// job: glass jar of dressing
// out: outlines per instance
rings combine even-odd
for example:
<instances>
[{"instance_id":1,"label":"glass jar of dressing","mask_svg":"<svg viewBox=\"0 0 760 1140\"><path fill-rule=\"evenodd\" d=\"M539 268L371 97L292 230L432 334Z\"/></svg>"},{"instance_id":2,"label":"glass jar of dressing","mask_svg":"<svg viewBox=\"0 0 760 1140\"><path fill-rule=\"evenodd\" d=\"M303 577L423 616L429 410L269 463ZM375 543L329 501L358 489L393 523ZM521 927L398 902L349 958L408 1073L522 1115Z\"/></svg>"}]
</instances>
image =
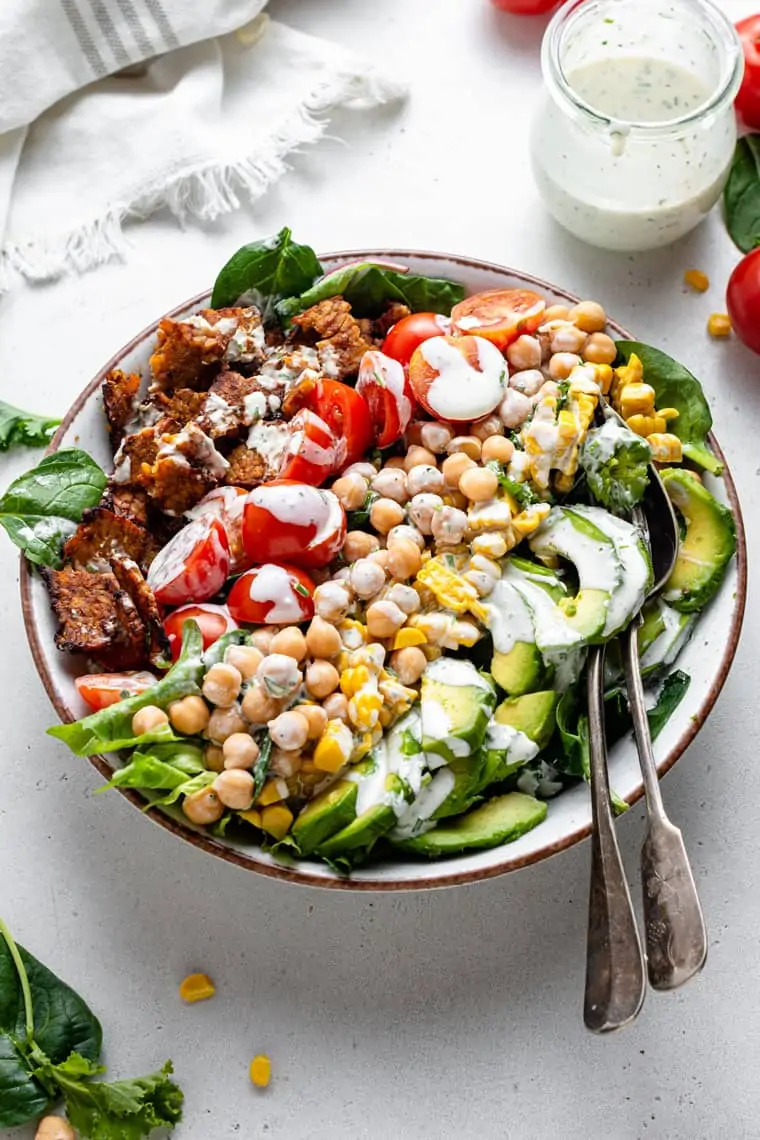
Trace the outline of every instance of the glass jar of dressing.
<instances>
[{"instance_id":1,"label":"glass jar of dressing","mask_svg":"<svg viewBox=\"0 0 760 1140\"><path fill-rule=\"evenodd\" d=\"M542 69L547 91L532 128L531 155L536 183L548 209L560 224L587 243L610 250L637 251L667 245L695 227L719 199L732 158L737 134L732 104L744 73L741 46L733 24L708 0L571 0L558 11L546 31L542 47Z\"/></svg>"}]
</instances>

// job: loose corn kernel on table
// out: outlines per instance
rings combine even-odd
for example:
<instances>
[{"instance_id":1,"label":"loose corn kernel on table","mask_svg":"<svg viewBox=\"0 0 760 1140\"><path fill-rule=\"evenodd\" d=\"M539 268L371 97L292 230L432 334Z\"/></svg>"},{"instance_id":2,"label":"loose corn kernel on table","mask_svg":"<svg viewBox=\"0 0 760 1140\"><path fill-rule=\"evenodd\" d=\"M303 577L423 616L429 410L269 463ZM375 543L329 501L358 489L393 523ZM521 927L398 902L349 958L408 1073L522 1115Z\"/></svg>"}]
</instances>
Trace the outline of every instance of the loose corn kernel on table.
<instances>
[{"instance_id":1,"label":"loose corn kernel on table","mask_svg":"<svg viewBox=\"0 0 760 1140\"><path fill-rule=\"evenodd\" d=\"M586 1036L581 1020L589 851L585 844L536 867L474 888L393 896L332 894L269 882L203 855L145 820L120 796L92 797L99 776L43 734L54 717L26 647L17 593L15 552L4 540L0 544L1 681L5 700L0 817L3 916L19 939L89 999L107 1029L109 1071L115 1077L145 1072L172 1056L187 1102L177 1140L476 1140L648 1140L740 1140L756 1136L760 891L755 783L760 636L753 598L734 670L710 721L664 784L667 802L686 835L707 916L711 948L705 974L677 995L650 996L638 1024L610 1040ZM701 377L742 495L752 563L760 560L760 463L756 441L760 419L760 362L735 341L710 339L706 319L724 308L723 287L737 258L717 214L675 249L630 258L586 249L547 219L531 183L527 147L529 117L539 86L538 48L543 21L499 16L485 1L270 0L271 15L397 65L413 78L409 107L331 125L332 139L303 154L252 217L243 211L214 226L182 230L163 216L130 229L130 260L41 290L26 289L0 302L0 396L42 411L62 411L106 359L149 320L210 283L223 260L243 242L288 225L322 250L374 246L444 249L514 265L599 300L631 332L675 355ZM637 868L642 812L637 807L619 825L627 867ZM216 995L189 1005L178 987L192 973L208 974ZM29 464L29 455L0 456L3 484ZM708 274L711 287L701 295L682 280L690 267ZM31 361L29 349L43 338L55 359ZM736 18L753 10L751 1L722 4ZM32 1129L1 1133L2 1140L30 1140Z\"/></svg>"}]
</instances>

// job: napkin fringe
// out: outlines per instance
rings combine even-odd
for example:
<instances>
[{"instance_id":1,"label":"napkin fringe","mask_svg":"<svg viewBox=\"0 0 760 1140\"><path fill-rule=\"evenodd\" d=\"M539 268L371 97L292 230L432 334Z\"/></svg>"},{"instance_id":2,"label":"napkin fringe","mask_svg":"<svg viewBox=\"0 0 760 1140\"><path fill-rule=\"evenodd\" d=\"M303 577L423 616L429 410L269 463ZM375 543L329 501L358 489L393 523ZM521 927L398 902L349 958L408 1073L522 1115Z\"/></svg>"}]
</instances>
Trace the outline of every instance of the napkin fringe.
<instances>
[{"instance_id":1,"label":"napkin fringe","mask_svg":"<svg viewBox=\"0 0 760 1140\"><path fill-rule=\"evenodd\" d=\"M287 156L325 136L330 112L340 108L363 110L404 97L406 86L359 63L322 83L274 129L253 154L228 162L221 160L185 171L139 193L131 201L111 206L103 215L86 222L68 232L53 237L6 244L0 252L0 294L10 291L13 275L19 275L31 283L51 282L71 273L84 273L114 259L125 260L130 244L122 229L127 220L143 218L166 206L183 226L191 218L208 223L240 207L242 194L253 204L289 169Z\"/></svg>"}]
</instances>

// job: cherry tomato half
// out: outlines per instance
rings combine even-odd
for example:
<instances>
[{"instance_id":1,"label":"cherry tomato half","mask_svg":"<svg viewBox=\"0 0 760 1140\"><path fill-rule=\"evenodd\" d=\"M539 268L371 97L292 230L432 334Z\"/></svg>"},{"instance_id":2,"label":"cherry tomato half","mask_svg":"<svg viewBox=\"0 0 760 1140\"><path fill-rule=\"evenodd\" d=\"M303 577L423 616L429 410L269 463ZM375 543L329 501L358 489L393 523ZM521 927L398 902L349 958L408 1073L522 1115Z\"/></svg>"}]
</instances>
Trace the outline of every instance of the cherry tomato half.
<instances>
[{"instance_id":1,"label":"cherry tomato half","mask_svg":"<svg viewBox=\"0 0 760 1140\"><path fill-rule=\"evenodd\" d=\"M183 626L186 621L192 619L198 623L202 637L204 651L224 634L236 628L237 624L226 605L206 603L199 605L190 604L174 610L162 623L168 638L172 660L177 660L181 650Z\"/></svg>"},{"instance_id":2,"label":"cherry tomato half","mask_svg":"<svg viewBox=\"0 0 760 1140\"><path fill-rule=\"evenodd\" d=\"M310 619L314 612L312 597L316 585L302 569L289 565L268 563L250 569L236 581L229 595L228 602L231 613L240 622L255 624L298 624Z\"/></svg>"},{"instance_id":3,"label":"cherry tomato half","mask_svg":"<svg viewBox=\"0 0 760 1140\"><path fill-rule=\"evenodd\" d=\"M745 64L743 81L735 101L736 110L746 125L756 131L760 131L760 13L739 21L736 26L742 41Z\"/></svg>"},{"instance_id":4,"label":"cherry tomato half","mask_svg":"<svg viewBox=\"0 0 760 1140\"><path fill-rule=\"evenodd\" d=\"M457 333L477 335L493 342L503 351L522 334L534 332L541 323L546 306L543 297L529 290L517 289L502 290L496 289L472 295L456 305L452 311L452 327Z\"/></svg>"},{"instance_id":5,"label":"cherry tomato half","mask_svg":"<svg viewBox=\"0 0 760 1140\"><path fill-rule=\"evenodd\" d=\"M152 673L145 671L131 671L133 672L93 674L81 676L75 679L76 687L80 695L90 708L97 711L119 702L124 699L147 691L157 683L157 679Z\"/></svg>"},{"instance_id":6,"label":"cherry tomato half","mask_svg":"<svg viewBox=\"0 0 760 1140\"><path fill-rule=\"evenodd\" d=\"M493 5L503 11L515 14L528 15L535 15L548 13L554 9L561 0L492 0Z\"/></svg>"},{"instance_id":7,"label":"cherry tomato half","mask_svg":"<svg viewBox=\"0 0 760 1140\"><path fill-rule=\"evenodd\" d=\"M157 600L163 605L177 605L185 603L206 601L219 591L227 578L230 567L230 547L225 527L219 518L207 516L192 521L182 528L158 554L150 566L147 580Z\"/></svg>"},{"instance_id":8,"label":"cherry tomato half","mask_svg":"<svg viewBox=\"0 0 760 1140\"><path fill-rule=\"evenodd\" d=\"M743 343L755 352L760 354L760 247L746 255L735 268L729 280L727 291L727 306L734 330Z\"/></svg>"},{"instance_id":9,"label":"cherry tomato half","mask_svg":"<svg viewBox=\"0 0 760 1140\"><path fill-rule=\"evenodd\" d=\"M452 422L469 422L487 415L498 407L504 397L507 375L507 367L503 356L495 345L484 338L472 336L441 336L424 341L415 351L409 366L409 377L415 397L434 417Z\"/></svg>"},{"instance_id":10,"label":"cherry tomato half","mask_svg":"<svg viewBox=\"0 0 760 1140\"><path fill-rule=\"evenodd\" d=\"M449 334L451 327L451 319L436 313L421 312L410 314L397 322L389 331L382 345L382 353L398 361L403 365L407 365L419 344L431 337Z\"/></svg>"},{"instance_id":11,"label":"cherry tomato half","mask_svg":"<svg viewBox=\"0 0 760 1140\"><path fill-rule=\"evenodd\" d=\"M308 409L301 409L288 424L290 435L280 467L279 478L318 486L337 470L346 451L345 442L337 438L326 422L318 415Z\"/></svg>"},{"instance_id":12,"label":"cherry tomato half","mask_svg":"<svg viewBox=\"0 0 760 1140\"><path fill-rule=\"evenodd\" d=\"M399 439L411 420L413 412L413 402L403 366L396 360L379 351L371 350L364 354L359 369L356 390L367 402L375 432L375 439L378 447L385 448Z\"/></svg>"},{"instance_id":13,"label":"cherry tomato half","mask_svg":"<svg viewBox=\"0 0 760 1140\"><path fill-rule=\"evenodd\" d=\"M235 486L221 486L211 490L193 509L186 513L190 520L207 517L215 517L221 520L227 535L230 549L230 574L236 574L247 568L250 564L245 554L242 541L242 516L245 497L248 493L246 489Z\"/></svg>"},{"instance_id":14,"label":"cherry tomato half","mask_svg":"<svg viewBox=\"0 0 760 1140\"><path fill-rule=\"evenodd\" d=\"M313 407L317 414L329 427L337 439L344 444L344 452L336 470L360 460L373 442L373 431L370 410L366 400L354 389L339 381L327 379L320 379L316 386L313 397Z\"/></svg>"},{"instance_id":15,"label":"cherry tomato half","mask_svg":"<svg viewBox=\"0 0 760 1140\"><path fill-rule=\"evenodd\" d=\"M346 515L334 493L295 481L276 480L261 485L249 493L245 503L243 519L243 541L251 562L271 561L311 568L325 566L333 559L342 546L346 530Z\"/></svg>"}]
</instances>

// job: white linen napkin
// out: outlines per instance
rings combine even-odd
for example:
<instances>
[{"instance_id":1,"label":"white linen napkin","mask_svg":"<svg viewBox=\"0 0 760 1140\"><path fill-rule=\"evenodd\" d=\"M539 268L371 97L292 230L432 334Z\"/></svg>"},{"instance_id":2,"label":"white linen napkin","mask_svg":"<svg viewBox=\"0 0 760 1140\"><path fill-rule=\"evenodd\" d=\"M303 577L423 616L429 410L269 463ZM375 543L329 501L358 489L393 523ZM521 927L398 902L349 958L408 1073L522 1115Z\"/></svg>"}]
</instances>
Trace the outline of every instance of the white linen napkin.
<instances>
[{"instance_id":1,"label":"white linen napkin","mask_svg":"<svg viewBox=\"0 0 760 1140\"><path fill-rule=\"evenodd\" d=\"M242 196L253 202L285 171L287 154L323 135L332 108L367 108L404 95L404 85L341 48L270 20L259 0L1 0L0 19L0 292L9 289L17 273L35 282L94 267L127 251L122 224L166 205L183 223L192 218L209 221L239 206Z\"/></svg>"}]
</instances>

